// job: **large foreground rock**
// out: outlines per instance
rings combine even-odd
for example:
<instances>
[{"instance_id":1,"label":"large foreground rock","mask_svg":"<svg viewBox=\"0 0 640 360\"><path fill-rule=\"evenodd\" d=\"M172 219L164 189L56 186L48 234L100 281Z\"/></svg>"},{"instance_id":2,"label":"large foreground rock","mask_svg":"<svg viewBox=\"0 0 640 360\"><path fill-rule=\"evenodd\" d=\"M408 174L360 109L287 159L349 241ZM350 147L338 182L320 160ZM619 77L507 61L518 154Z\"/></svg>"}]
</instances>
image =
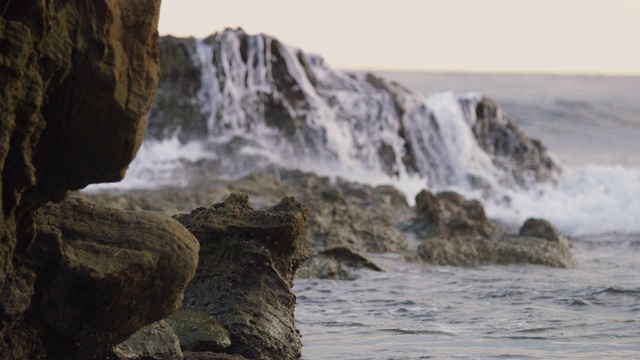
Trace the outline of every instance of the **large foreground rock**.
<instances>
[{"instance_id":1,"label":"large foreground rock","mask_svg":"<svg viewBox=\"0 0 640 360\"><path fill-rule=\"evenodd\" d=\"M168 217L148 212L130 212L109 208L74 196L59 204L49 204L43 208L37 220L38 236L28 251L30 263L37 274L33 304L27 314L27 320L41 325L41 337L48 346L49 356L67 359L85 359L105 351L112 345L120 343L145 325L162 319L181 306L184 288L194 275L197 264L199 245L193 235L178 222Z\"/></svg>"},{"instance_id":2,"label":"large foreground rock","mask_svg":"<svg viewBox=\"0 0 640 360\"><path fill-rule=\"evenodd\" d=\"M225 352L242 355L252 359L298 359L301 355L301 339L294 322L295 296L291 290L294 274L300 263L311 255L310 249L300 243L307 217L307 209L300 203L289 197L282 199L280 203L266 210L253 210L246 194L232 193L225 202L215 204L208 208L197 208L190 213L175 216L201 243L200 262L194 279L185 290L185 307L201 309L223 324L231 336L231 345Z\"/></svg>"},{"instance_id":3,"label":"large foreground rock","mask_svg":"<svg viewBox=\"0 0 640 360\"><path fill-rule=\"evenodd\" d=\"M46 345L39 340L42 325L34 323L15 328L17 322L22 321L34 295L35 272L28 266L32 261L25 258L25 251L35 237L34 212L47 201L62 201L69 189L79 189L91 183L120 180L142 141L148 112L159 78L159 55L157 29L160 0L136 1L112 0L42 1L20 1L0 0L0 166L1 193L0 212L0 358L15 359L36 359L46 355ZM56 293L53 302L60 302L69 295Z\"/></svg>"}]
</instances>

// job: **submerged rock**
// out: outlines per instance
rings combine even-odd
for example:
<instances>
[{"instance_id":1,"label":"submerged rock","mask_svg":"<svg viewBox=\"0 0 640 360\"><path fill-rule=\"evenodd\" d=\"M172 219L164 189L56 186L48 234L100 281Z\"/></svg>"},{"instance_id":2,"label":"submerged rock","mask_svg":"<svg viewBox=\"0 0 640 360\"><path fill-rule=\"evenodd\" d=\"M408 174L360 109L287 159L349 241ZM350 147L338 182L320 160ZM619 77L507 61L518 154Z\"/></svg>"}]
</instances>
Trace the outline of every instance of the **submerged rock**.
<instances>
[{"instance_id":1,"label":"submerged rock","mask_svg":"<svg viewBox=\"0 0 640 360\"><path fill-rule=\"evenodd\" d=\"M295 296L291 289L295 271L312 253L300 241L307 218L307 208L292 197L286 197L278 204L266 210L253 210L246 194L232 193L225 202L215 204L208 208L198 208L187 214L175 215L175 219L182 223L201 242L200 262L194 279L185 290L185 308L201 309L224 325L231 335L231 346L224 352L242 355L252 359L298 359L301 355L301 340L294 321Z\"/></svg>"}]
</instances>

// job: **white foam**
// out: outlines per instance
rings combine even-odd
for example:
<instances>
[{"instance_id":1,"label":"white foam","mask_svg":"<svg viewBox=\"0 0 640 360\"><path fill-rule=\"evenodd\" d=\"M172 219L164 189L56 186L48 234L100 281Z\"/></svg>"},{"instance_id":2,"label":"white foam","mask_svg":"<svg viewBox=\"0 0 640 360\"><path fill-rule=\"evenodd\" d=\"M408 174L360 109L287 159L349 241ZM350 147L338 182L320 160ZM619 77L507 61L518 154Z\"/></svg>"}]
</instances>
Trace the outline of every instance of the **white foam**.
<instances>
[{"instance_id":1,"label":"white foam","mask_svg":"<svg viewBox=\"0 0 640 360\"><path fill-rule=\"evenodd\" d=\"M574 236L593 235L611 233L640 233L640 168L603 165L589 165L571 169L566 169L566 173L557 186L541 186L537 189L529 192L508 190L501 194L511 197L511 205L500 204L500 198L496 197L485 203L487 214L508 224L518 226L528 217L541 217L549 220L564 234Z\"/></svg>"},{"instance_id":2,"label":"white foam","mask_svg":"<svg viewBox=\"0 0 640 360\"><path fill-rule=\"evenodd\" d=\"M124 179L117 183L105 183L88 185L83 191L90 192L97 192L109 190L124 190L154 188L165 186L186 186L189 176L180 170L184 162L194 162L201 159L210 159L215 158L215 154L207 151L203 142L193 141L182 144L176 136L162 141L144 141L136 157L129 166Z\"/></svg>"}]
</instances>

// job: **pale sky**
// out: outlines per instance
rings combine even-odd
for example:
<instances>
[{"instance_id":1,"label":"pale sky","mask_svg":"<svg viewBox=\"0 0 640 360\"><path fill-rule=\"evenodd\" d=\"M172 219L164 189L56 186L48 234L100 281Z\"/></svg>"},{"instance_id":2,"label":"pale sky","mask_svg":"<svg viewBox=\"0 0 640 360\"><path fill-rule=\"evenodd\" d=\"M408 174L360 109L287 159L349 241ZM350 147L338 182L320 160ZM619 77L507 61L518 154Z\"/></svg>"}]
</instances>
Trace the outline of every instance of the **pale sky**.
<instances>
[{"instance_id":1,"label":"pale sky","mask_svg":"<svg viewBox=\"0 0 640 360\"><path fill-rule=\"evenodd\" d=\"M159 33L164 35L204 37L228 27L243 27L248 34L266 33L304 51L321 55L331 67L358 70L399 70L562 73L640 74L640 0L162 0Z\"/></svg>"}]
</instances>

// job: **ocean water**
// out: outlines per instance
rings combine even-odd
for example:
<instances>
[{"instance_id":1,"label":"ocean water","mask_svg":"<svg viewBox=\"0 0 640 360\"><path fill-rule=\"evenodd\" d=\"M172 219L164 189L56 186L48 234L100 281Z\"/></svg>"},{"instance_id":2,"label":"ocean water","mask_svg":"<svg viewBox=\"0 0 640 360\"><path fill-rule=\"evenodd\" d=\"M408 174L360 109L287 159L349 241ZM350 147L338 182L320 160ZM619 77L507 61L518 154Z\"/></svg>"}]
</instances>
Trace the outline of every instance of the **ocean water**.
<instances>
[{"instance_id":1,"label":"ocean water","mask_svg":"<svg viewBox=\"0 0 640 360\"><path fill-rule=\"evenodd\" d=\"M459 93L477 91L496 100L527 134L542 140L564 167L564 175L557 186L539 189L540 195L509 193L515 206L506 208L486 203L488 213L505 221L521 219L520 213L536 213L550 219L566 234L573 235L574 253L578 266L572 269L557 269L531 265L464 267L426 266L402 262L392 256L379 256L374 259L387 270L383 273L363 271L354 282L307 279L296 280L294 290L298 296L296 318L303 337L303 359L640 359L640 183L640 77L403 73L382 73L384 77L395 80L428 96L444 91Z\"/></svg>"}]
</instances>

